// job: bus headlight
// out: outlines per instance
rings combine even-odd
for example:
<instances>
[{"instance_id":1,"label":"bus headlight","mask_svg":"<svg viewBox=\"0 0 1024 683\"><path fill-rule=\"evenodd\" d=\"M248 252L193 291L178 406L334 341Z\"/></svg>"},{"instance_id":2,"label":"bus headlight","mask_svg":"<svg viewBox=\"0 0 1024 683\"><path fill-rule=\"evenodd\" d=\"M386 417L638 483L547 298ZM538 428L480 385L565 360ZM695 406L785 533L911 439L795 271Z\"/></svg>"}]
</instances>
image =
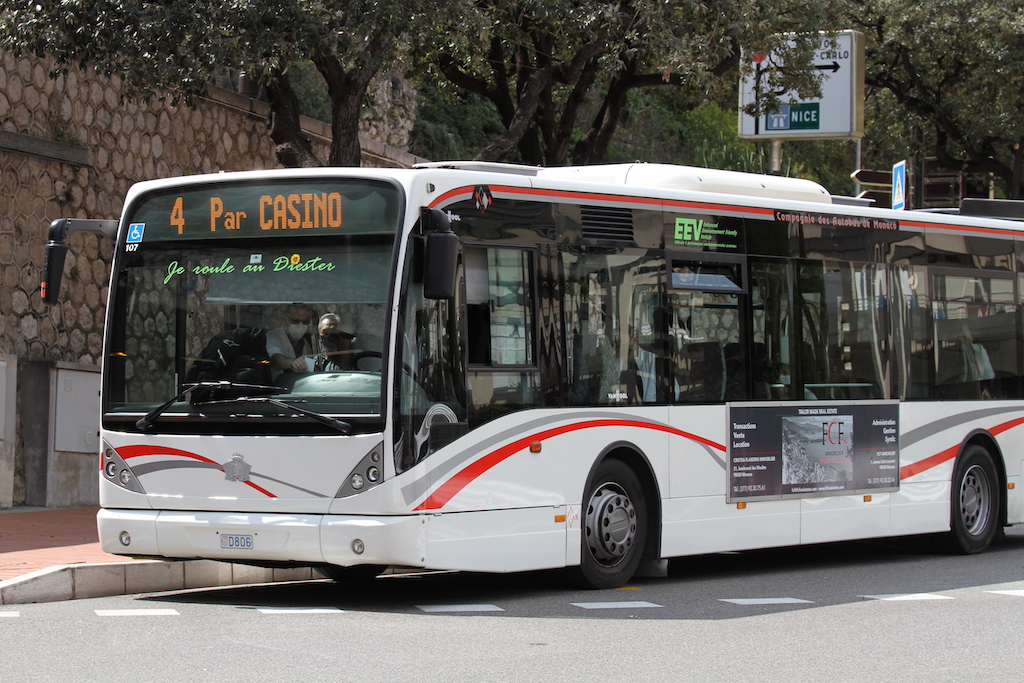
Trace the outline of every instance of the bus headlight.
<instances>
[{"instance_id":1,"label":"bus headlight","mask_svg":"<svg viewBox=\"0 0 1024 683\"><path fill-rule=\"evenodd\" d=\"M138 493L146 493L135 474L118 452L104 441L104 463L102 467L102 472L106 481L128 490Z\"/></svg>"},{"instance_id":2,"label":"bus headlight","mask_svg":"<svg viewBox=\"0 0 1024 683\"><path fill-rule=\"evenodd\" d=\"M365 453L355 465L343 481L343 483L335 495L336 499L363 492L381 483L383 479L382 463L383 457L383 444L379 443Z\"/></svg>"}]
</instances>

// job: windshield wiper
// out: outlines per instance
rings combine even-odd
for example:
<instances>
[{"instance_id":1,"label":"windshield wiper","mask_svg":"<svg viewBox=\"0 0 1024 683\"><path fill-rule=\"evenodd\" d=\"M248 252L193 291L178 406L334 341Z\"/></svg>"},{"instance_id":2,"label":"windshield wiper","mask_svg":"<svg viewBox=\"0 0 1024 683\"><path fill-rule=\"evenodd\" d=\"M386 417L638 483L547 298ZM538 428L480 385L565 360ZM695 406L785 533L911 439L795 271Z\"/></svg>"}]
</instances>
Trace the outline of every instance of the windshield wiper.
<instances>
[{"instance_id":1,"label":"windshield wiper","mask_svg":"<svg viewBox=\"0 0 1024 683\"><path fill-rule=\"evenodd\" d=\"M281 400L265 396L239 396L228 399L220 400L210 400L198 402L197 405L220 405L239 402L250 403L267 403L310 418L318 422L336 429L346 435L351 434L351 424L314 411L303 409Z\"/></svg>"},{"instance_id":2,"label":"windshield wiper","mask_svg":"<svg viewBox=\"0 0 1024 683\"><path fill-rule=\"evenodd\" d=\"M262 393L267 394L283 393L288 390L280 386L239 383L223 380L221 381L209 381L186 384L182 390L172 398L148 412L145 416L136 422L136 427L141 431L147 431L157 418L173 404L184 400L194 405L205 402L220 392L240 392L240 396Z\"/></svg>"}]
</instances>

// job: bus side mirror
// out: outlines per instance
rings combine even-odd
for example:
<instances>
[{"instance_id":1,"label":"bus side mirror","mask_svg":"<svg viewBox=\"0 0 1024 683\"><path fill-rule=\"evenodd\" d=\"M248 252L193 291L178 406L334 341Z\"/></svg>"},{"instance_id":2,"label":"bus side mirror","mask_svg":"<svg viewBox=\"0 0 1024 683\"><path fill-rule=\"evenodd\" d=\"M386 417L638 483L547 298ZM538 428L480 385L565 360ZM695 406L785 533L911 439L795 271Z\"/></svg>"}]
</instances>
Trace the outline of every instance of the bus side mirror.
<instances>
[{"instance_id":1,"label":"bus side mirror","mask_svg":"<svg viewBox=\"0 0 1024 683\"><path fill-rule=\"evenodd\" d=\"M423 207L421 211L421 226L426 235L424 262L423 290L425 298L451 300L455 295L458 260L461 242L451 229L448 217L443 211Z\"/></svg>"},{"instance_id":2,"label":"bus side mirror","mask_svg":"<svg viewBox=\"0 0 1024 683\"><path fill-rule=\"evenodd\" d=\"M49 241L45 249L43 276L40 287L41 298L44 303L52 306L57 304L68 246L64 241L68 235L81 231L87 231L100 233L112 239L116 239L118 221L99 219L74 219L64 218L52 221L48 230Z\"/></svg>"},{"instance_id":3,"label":"bus side mirror","mask_svg":"<svg viewBox=\"0 0 1024 683\"><path fill-rule=\"evenodd\" d=\"M58 297L61 284L64 265L68 247L63 241L51 241L46 246L44 254L44 276L40 286L41 299L46 304L52 306L58 304Z\"/></svg>"}]
</instances>

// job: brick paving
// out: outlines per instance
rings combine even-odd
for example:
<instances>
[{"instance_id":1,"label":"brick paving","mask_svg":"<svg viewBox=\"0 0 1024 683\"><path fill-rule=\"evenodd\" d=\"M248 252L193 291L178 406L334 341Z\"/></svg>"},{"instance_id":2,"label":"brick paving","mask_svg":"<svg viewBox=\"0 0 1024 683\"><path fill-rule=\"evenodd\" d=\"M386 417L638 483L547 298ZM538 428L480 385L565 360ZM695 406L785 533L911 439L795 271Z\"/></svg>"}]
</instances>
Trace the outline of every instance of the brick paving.
<instances>
[{"instance_id":1,"label":"brick paving","mask_svg":"<svg viewBox=\"0 0 1024 683\"><path fill-rule=\"evenodd\" d=\"M127 561L128 558L107 554L100 549L96 524L97 507L79 507L70 509L16 508L0 511L0 581L14 578L41 569L57 565Z\"/></svg>"}]
</instances>

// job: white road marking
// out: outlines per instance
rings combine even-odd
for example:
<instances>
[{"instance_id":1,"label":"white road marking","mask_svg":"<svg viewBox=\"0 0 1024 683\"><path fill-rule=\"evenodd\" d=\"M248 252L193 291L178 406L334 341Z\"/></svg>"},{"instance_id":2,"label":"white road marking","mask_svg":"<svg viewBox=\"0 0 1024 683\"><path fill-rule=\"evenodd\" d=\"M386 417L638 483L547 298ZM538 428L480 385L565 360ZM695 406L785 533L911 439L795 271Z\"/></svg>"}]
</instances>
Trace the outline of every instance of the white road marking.
<instances>
[{"instance_id":1,"label":"white road marking","mask_svg":"<svg viewBox=\"0 0 1024 683\"><path fill-rule=\"evenodd\" d=\"M105 617L110 616L116 617L121 616L179 616L179 612L173 609L113 609L111 610L94 610L97 616L101 616Z\"/></svg>"},{"instance_id":2,"label":"white road marking","mask_svg":"<svg viewBox=\"0 0 1024 683\"><path fill-rule=\"evenodd\" d=\"M599 602L577 603L570 603L573 605L585 609L619 609L642 608L658 608L663 606L645 601L617 601L615 602Z\"/></svg>"},{"instance_id":3,"label":"white road marking","mask_svg":"<svg viewBox=\"0 0 1024 683\"><path fill-rule=\"evenodd\" d=\"M997 591L985 591L988 593L1006 595L1013 596L1024 597L1024 590L999 590Z\"/></svg>"},{"instance_id":4,"label":"white road marking","mask_svg":"<svg viewBox=\"0 0 1024 683\"><path fill-rule=\"evenodd\" d=\"M258 608L259 612L265 614L308 614L331 613L343 613L342 609L335 607L315 607L311 608L293 607L282 607L278 608Z\"/></svg>"},{"instance_id":5,"label":"white road marking","mask_svg":"<svg viewBox=\"0 0 1024 683\"><path fill-rule=\"evenodd\" d=\"M450 612L484 612L505 611L504 609L492 604L453 604L449 605L416 605L417 608L425 612L431 613Z\"/></svg>"},{"instance_id":6,"label":"white road marking","mask_svg":"<svg viewBox=\"0 0 1024 683\"><path fill-rule=\"evenodd\" d=\"M767 605L790 604L813 604L813 601L786 597L780 598L750 598L728 599L719 599L721 601L739 605Z\"/></svg>"},{"instance_id":7,"label":"white road marking","mask_svg":"<svg viewBox=\"0 0 1024 683\"><path fill-rule=\"evenodd\" d=\"M871 595L862 595L858 597L872 600L889 601L914 601L943 600L954 599L954 597L928 593L918 593L914 594L893 594Z\"/></svg>"},{"instance_id":8,"label":"white road marking","mask_svg":"<svg viewBox=\"0 0 1024 683\"><path fill-rule=\"evenodd\" d=\"M16 611L0 611L0 618L7 617L12 618L16 617L20 617L20 612Z\"/></svg>"}]
</instances>

